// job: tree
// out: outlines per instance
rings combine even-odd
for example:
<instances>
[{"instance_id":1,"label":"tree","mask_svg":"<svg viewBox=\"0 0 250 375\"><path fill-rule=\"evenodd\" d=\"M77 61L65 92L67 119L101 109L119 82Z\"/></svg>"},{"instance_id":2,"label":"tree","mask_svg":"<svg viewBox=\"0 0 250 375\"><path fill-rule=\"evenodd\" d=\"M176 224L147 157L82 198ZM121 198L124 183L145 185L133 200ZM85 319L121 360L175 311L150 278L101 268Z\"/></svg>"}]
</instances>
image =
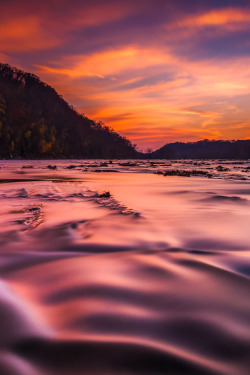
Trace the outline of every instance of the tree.
<instances>
[{"instance_id":1,"label":"tree","mask_svg":"<svg viewBox=\"0 0 250 375\"><path fill-rule=\"evenodd\" d=\"M13 157L24 158L54 157L61 158L82 158L86 157L103 158L128 158L137 156L135 148L130 141L116 133L101 122L94 121L79 113L70 105L51 87L39 79L36 75L24 72L7 64L0 64L0 157L5 158Z\"/></svg>"}]
</instances>

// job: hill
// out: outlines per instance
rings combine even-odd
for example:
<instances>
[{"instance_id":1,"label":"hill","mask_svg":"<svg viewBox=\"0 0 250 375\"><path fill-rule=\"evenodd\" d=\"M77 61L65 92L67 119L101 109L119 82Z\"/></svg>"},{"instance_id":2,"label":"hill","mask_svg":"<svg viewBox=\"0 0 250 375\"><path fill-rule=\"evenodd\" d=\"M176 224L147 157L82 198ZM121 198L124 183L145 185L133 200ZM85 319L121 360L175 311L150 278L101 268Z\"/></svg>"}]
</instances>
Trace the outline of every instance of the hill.
<instances>
[{"instance_id":1,"label":"hill","mask_svg":"<svg viewBox=\"0 0 250 375\"><path fill-rule=\"evenodd\" d=\"M79 113L71 106L50 86L40 80L36 75L24 72L7 64L0 64L0 158L21 158L25 159L42 158L133 158L137 156L135 147L131 142L100 122L96 122Z\"/></svg>"},{"instance_id":2,"label":"hill","mask_svg":"<svg viewBox=\"0 0 250 375\"><path fill-rule=\"evenodd\" d=\"M151 153L149 157L156 159L250 159L250 140L225 141L221 140L216 141L202 140L203 141L185 143L179 142L167 144L161 148Z\"/></svg>"}]
</instances>

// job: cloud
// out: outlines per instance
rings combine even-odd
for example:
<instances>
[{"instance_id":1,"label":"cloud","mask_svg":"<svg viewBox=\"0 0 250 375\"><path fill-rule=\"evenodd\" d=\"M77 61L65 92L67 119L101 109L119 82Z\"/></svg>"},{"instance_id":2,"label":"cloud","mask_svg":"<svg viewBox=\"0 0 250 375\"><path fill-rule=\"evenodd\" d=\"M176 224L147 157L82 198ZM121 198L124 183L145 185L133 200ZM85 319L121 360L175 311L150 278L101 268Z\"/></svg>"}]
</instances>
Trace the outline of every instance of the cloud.
<instances>
[{"instance_id":1,"label":"cloud","mask_svg":"<svg viewBox=\"0 0 250 375\"><path fill-rule=\"evenodd\" d=\"M235 98L239 96L244 97L250 93L250 58L234 58L226 62L214 60L199 62L190 61L169 53L167 49L159 51L154 48L142 48L135 46L126 46L122 49L110 50L104 50L97 53L75 56L67 56L57 63L57 68L43 67L40 73L49 74L59 82L68 82L67 91L64 87L63 92L67 92L67 100L76 102L78 110L98 121L103 121L111 126L116 130L129 137L134 141L144 145L146 141L153 147L161 138L174 139L190 140L202 138L217 139L221 137L226 138L233 133L228 127L234 125L230 119L233 114L245 122L250 111L243 111L247 102L236 106ZM176 131L164 133L164 129L176 129ZM246 136L246 130L241 134ZM136 131L131 131L132 126ZM154 141L150 141L150 135Z\"/></svg>"},{"instance_id":2,"label":"cloud","mask_svg":"<svg viewBox=\"0 0 250 375\"><path fill-rule=\"evenodd\" d=\"M225 8L213 9L209 9L198 12L191 14L183 15L180 19L176 19L172 22L166 24L164 28L170 32L177 31L177 37L181 36L186 38L190 38L193 34L199 32L203 29L209 29L210 32L233 32L241 30L249 30L250 26L250 10L238 7L223 7Z\"/></svg>"},{"instance_id":3,"label":"cloud","mask_svg":"<svg viewBox=\"0 0 250 375\"><path fill-rule=\"evenodd\" d=\"M87 76L92 77L90 76L103 78L107 76L114 76L125 71L135 71L149 67L154 67L169 63L170 56L156 49L141 48L134 46L127 46L120 49L111 49L89 54L83 55L66 56L60 62L58 67L54 67L38 65L36 66L50 73L66 75L73 78L77 78Z\"/></svg>"},{"instance_id":4,"label":"cloud","mask_svg":"<svg viewBox=\"0 0 250 375\"><path fill-rule=\"evenodd\" d=\"M250 26L250 7L240 7L240 2L238 2L238 7L208 7L204 4L191 13L181 14L173 19L172 22L165 22L165 42L175 54L195 61L215 59L220 60L238 56L249 56L250 50L249 38Z\"/></svg>"},{"instance_id":5,"label":"cloud","mask_svg":"<svg viewBox=\"0 0 250 375\"><path fill-rule=\"evenodd\" d=\"M117 3L113 1L101 2L79 2L75 1L73 5L68 1L59 2L55 0L40 3L24 0L21 6L19 1L12 1L0 4L0 12L2 16L0 27L0 43L2 51L22 52L26 52L51 49L57 47L65 45L73 38L72 33L77 30L84 30L85 28L99 26L113 21L117 21L135 12L137 7L131 2L127 4L123 3Z\"/></svg>"},{"instance_id":6,"label":"cloud","mask_svg":"<svg viewBox=\"0 0 250 375\"><path fill-rule=\"evenodd\" d=\"M175 140L195 140L203 138L227 138L237 134L247 138L249 133L250 63L250 6L242 7L243 1L238 1L235 7L225 7L225 2L220 0L216 2L208 0L187 2L183 0L168 2L145 0L132 1L96 0L75 0L71 3L67 0L51 0L40 3L29 0L22 0L22 7L17 0L10 0L6 2L0 2L0 11L3 16L0 28L1 60L14 63L28 71L32 71L53 87L81 112L94 119L103 121L124 135L141 144L149 143L151 147Z\"/></svg>"},{"instance_id":7,"label":"cloud","mask_svg":"<svg viewBox=\"0 0 250 375\"><path fill-rule=\"evenodd\" d=\"M224 8L213 10L189 17L178 24L182 27L187 27L193 29L193 28L216 27L221 27L228 30L235 30L243 28L250 27L249 23L250 19L250 11L245 9L233 7Z\"/></svg>"},{"instance_id":8,"label":"cloud","mask_svg":"<svg viewBox=\"0 0 250 375\"><path fill-rule=\"evenodd\" d=\"M104 3L95 4L84 6L82 5L74 16L73 22L71 23L72 27L77 29L79 28L100 25L114 21L118 21L123 18L135 13L138 8L139 11L139 7L138 7L130 2L121 2L107 1Z\"/></svg>"},{"instance_id":9,"label":"cloud","mask_svg":"<svg viewBox=\"0 0 250 375\"><path fill-rule=\"evenodd\" d=\"M0 27L0 43L2 51L7 52L23 52L40 50L52 48L62 44L62 42L58 36L50 33L44 29L38 17L30 15L30 16L19 17L1 22Z\"/></svg>"},{"instance_id":10,"label":"cloud","mask_svg":"<svg viewBox=\"0 0 250 375\"><path fill-rule=\"evenodd\" d=\"M190 108L182 108L184 109L180 109L180 113L186 114L195 115L202 117L210 117L218 114L219 113L210 111L202 110L197 110Z\"/></svg>"}]
</instances>

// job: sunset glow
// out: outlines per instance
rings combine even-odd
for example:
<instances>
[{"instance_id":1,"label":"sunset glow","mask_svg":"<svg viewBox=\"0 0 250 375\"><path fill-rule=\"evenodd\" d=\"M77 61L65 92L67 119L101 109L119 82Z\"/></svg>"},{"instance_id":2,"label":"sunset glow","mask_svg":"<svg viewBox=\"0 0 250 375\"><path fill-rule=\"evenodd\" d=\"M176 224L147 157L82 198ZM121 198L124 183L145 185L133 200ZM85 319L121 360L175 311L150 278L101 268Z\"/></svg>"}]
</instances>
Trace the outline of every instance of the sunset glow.
<instances>
[{"instance_id":1,"label":"sunset glow","mask_svg":"<svg viewBox=\"0 0 250 375\"><path fill-rule=\"evenodd\" d=\"M13 0L0 2L0 11L2 18L0 29L0 61L34 73L50 85L81 113L95 120L103 122L138 145L139 149L151 148L155 149L169 142L182 141L196 141L202 139L250 139L250 111L249 107L250 91L250 2L241 0L230 2L230 6L223 0L214 1L208 0L187 2L183 0L171 1L150 0L124 1L103 0L87 1L50 0L39 4L28 0L21 1Z\"/></svg>"}]
</instances>

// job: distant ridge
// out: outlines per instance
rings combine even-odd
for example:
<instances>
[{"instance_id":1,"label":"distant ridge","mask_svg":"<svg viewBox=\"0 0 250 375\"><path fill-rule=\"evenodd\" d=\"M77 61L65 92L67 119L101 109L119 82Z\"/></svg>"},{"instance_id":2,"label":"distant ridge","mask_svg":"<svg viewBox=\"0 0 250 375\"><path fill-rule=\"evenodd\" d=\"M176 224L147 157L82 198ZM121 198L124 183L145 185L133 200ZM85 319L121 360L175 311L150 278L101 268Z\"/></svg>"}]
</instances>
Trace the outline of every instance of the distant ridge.
<instances>
[{"instance_id":1,"label":"distant ridge","mask_svg":"<svg viewBox=\"0 0 250 375\"><path fill-rule=\"evenodd\" d=\"M30 159L37 158L136 158L137 156L135 145L100 122L96 122L83 115L78 114L75 109L71 106L50 86L40 80L36 75L24 72L7 64L0 64L0 157L5 159L14 158Z\"/></svg>"},{"instance_id":2,"label":"distant ridge","mask_svg":"<svg viewBox=\"0 0 250 375\"><path fill-rule=\"evenodd\" d=\"M250 159L250 140L225 141L221 140L216 141L202 140L203 141L185 143L181 142L171 143L167 144L161 148L151 153L150 152L150 157L156 159Z\"/></svg>"}]
</instances>

